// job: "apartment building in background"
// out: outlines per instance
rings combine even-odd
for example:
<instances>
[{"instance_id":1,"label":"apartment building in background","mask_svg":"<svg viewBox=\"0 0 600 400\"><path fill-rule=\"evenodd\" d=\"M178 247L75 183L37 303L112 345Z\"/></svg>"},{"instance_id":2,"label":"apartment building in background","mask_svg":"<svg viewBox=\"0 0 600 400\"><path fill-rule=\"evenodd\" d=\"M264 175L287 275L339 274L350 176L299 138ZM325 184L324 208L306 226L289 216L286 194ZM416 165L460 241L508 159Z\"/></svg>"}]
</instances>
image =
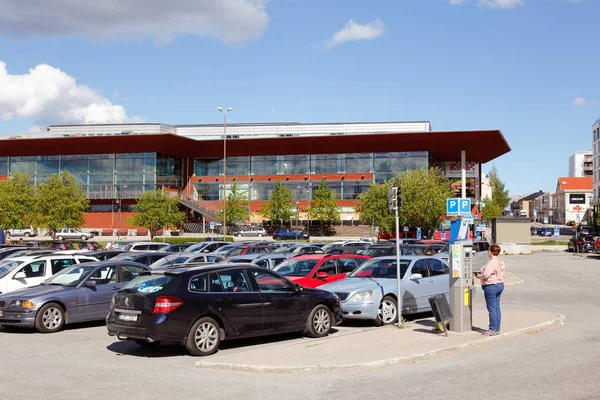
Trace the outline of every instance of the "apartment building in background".
<instances>
[{"instance_id":1,"label":"apartment building in background","mask_svg":"<svg viewBox=\"0 0 600 400\"><path fill-rule=\"evenodd\" d=\"M593 161L593 192L592 203L595 204L600 200L600 118L592 125L593 139L592 145Z\"/></svg>"},{"instance_id":2,"label":"apartment building in background","mask_svg":"<svg viewBox=\"0 0 600 400\"><path fill-rule=\"evenodd\" d=\"M569 156L569 177L576 177L593 176L593 151L578 151Z\"/></svg>"}]
</instances>

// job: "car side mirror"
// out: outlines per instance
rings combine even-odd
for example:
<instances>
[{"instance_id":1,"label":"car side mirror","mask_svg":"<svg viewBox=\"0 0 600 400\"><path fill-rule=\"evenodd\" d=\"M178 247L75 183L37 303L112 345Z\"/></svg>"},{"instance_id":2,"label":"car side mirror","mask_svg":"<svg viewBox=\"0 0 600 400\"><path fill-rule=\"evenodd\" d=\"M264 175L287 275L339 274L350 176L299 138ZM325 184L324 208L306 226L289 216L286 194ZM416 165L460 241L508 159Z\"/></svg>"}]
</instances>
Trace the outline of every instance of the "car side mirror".
<instances>
[{"instance_id":1,"label":"car side mirror","mask_svg":"<svg viewBox=\"0 0 600 400\"><path fill-rule=\"evenodd\" d=\"M318 273L317 274L317 278L320 279L325 279L330 275L326 272L320 272Z\"/></svg>"},{"instance_id":2,"label":"car side mirror","mask_svg":"<svg viewBox=\"0 0 600 400\"><path fill-rule=\"evenodd\" d=\"M303 291L303 287L301 285L297 284L295 284L294 287L294 291L295 293L299 293Z\"/></svg>"},{"instance_id":3,"label":"car side mirror","mask_svg":"<svg viewBox=\"0 0 600 400\"><path fill-rule=\"evenodd\" d=\"M84 286L90 288L95 288L96 286L96 281L94 280L87 280L86 282L85 280Z\"/></svg>"},{"instance_id":4,"label":"car side mirror","mask_svg":"<svg viewBox=\"0 0 600 400\"><path fill-rule=\"evenodd\" d=\"M13 279L17 279L18 280L22 279L26 279L26 275L25 273L21 271L16 274L15 275Z\"/></svg>"},{"instance_id":5,"label":"car side mirror","mask_svg":"<svg viewBox=\"0 0 600 400\"><path fill-rule=\"evenodd\" d=\"M417 273L413 273L412 275L411 273L410 280L414 281L419 280L423 278L422 274Z\"/></svg>"}]
</instances>

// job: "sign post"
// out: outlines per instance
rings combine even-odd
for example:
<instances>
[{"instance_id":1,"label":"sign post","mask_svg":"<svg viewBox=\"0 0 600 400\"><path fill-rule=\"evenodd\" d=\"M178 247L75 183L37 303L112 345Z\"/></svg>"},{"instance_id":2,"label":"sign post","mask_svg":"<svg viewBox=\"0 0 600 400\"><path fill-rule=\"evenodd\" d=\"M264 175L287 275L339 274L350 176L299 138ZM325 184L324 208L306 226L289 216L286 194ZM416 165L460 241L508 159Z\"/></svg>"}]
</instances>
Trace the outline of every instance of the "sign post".
<instances>
[{"instance_id":1,"label":"sign post","mask_svg":"<svg viewBox=\"0 0 600 400\"><path fill-rule=\"evenodd\" d=\"M390 211L395 210L396 249L397 289L397 300L398 328L401 328L402 322L402 304L401 281L400 254L400 244L399 209L401 206L401 188L397 187L390 187L388 195L388 205Z\"/></svg>"}]
</instances>

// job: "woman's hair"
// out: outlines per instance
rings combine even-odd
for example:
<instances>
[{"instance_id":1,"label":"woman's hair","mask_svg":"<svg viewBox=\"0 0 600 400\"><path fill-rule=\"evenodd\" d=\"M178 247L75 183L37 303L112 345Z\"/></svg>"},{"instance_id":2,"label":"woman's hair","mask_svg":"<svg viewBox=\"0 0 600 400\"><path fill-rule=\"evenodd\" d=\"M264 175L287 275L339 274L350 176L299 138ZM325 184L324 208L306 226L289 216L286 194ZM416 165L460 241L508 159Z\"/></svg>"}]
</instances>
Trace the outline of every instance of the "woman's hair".
<instances>
[{"instance_id":1,"label":"woman's hair","mask_svg":"<svg viewBox=\"0 0 600 400\"><path fill-rule=\"evenodd\" d=\"M489 247L489 251L493 254L491 255L498 256L500 253L501 249L499 245L497 244L493 244Z\"/></svg>"}]
</instances>

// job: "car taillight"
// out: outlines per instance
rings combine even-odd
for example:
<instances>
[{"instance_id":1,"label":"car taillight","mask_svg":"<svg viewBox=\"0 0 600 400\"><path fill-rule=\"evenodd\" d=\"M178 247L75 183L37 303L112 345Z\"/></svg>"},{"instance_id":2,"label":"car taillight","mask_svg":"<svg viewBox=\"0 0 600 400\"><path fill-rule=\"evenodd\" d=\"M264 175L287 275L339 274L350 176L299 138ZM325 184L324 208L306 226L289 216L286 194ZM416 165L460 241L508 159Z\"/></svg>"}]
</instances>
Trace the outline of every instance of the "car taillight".
<instances>
[{"instance_id":1,"label":"car taillight","mask_svg":"<svg viewBox=\"0 0 600 400\"><path fill-rule=\"evenodd\" d=\"M183 305L185 303L180 298L169 296L162 296L157 298L155 304L153 312L155 313L168 313Z\"/></svg>"}]
</instances>

